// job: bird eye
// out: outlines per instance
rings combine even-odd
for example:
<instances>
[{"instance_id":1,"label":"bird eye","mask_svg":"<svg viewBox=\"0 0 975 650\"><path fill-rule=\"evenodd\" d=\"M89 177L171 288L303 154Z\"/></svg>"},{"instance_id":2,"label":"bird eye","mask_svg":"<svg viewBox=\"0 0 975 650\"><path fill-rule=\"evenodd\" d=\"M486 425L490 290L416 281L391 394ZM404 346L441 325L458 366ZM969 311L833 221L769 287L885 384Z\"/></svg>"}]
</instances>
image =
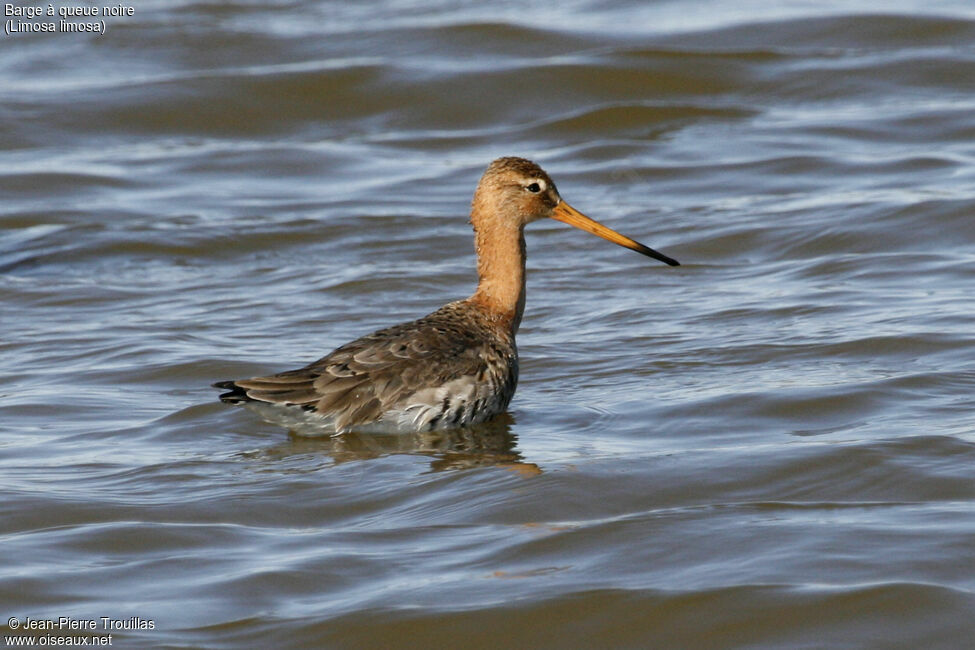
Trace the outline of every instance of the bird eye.
<instances>
[{"instance_id":1,"label":"bird eye","mask_svg":"<svg viewBox=\"0 0 975 650\"><path fill-rule=\"evenodd\" d=\"M533 193L537 193L541 191L541 187L540 187L539 183L535 182L532 183L525 187L525 189Z\"/></svg>"}]
</instances>

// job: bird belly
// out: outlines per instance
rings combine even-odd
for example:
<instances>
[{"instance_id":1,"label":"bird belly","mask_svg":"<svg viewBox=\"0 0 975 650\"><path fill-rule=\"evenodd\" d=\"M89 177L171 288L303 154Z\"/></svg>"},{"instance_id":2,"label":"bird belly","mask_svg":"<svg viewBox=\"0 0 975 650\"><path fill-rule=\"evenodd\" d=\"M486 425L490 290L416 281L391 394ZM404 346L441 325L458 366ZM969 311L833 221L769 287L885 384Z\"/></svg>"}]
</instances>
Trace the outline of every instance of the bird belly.
<instances>
[{"instance_id":1,"label":"bird belly","mask_svg":"<svg viewBox=\"0 0 975 650\"><path fill-rule=\"evenodd\" d=\"M429 388L418 391L398 404L383 415L382 419L396 422L398 426L415 431L456 428L481 423L506 410L515 387L492 381L478 383L474 377L462 377L435 388Z\"/></svg>"},{"instance_id":2,"label":"bird belly","mask_svg":"<svg viewBox=\"0 0 975 650\"><path fill-rule=\"evenodd\" d=\"M296 434L310 437L336 435L352 430L364 433L407 433L463 427L481 423L504 411L510 401L513 390L493 390L485 384L475 384L472 377L470 382L456 380L435 389L428 388L417 392L387 410L375 421L353 425L347 429L336 430L334 415L304 408L294 405L256 401L246 401L242 405L258 414L264 420L289 429Z\"/></svg>"}]
</instances>

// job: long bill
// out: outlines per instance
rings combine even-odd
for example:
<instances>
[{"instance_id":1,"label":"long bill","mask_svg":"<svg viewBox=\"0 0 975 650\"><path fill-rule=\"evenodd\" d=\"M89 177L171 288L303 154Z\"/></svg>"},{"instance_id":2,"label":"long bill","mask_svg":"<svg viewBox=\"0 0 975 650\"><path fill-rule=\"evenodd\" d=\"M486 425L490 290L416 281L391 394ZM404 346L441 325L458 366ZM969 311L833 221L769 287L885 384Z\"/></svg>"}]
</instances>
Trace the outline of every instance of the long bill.
<instances>
[{"instance_id":1,"label":"long bill","mask_svg":"<svg viewBox=\"0 0 975 650\"><path fill-rule=\"evenodd\" d=\"M680 266L678 261L621 234L580 213L563 200L554 209L551 216L553 218L598 236L609 241L665 263L672 266Z\"/></svg>"}]
</instances>

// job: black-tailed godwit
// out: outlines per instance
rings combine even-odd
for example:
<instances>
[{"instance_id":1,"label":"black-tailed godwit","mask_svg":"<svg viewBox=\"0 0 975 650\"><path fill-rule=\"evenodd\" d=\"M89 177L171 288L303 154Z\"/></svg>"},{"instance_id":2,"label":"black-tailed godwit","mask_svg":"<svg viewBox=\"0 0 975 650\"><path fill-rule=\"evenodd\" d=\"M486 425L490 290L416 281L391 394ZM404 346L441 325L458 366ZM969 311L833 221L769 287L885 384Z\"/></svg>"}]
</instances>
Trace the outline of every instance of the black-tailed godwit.
<instances>
[{"instance_id":1,"label":"black-tailed godwit","mask_svg":"<svg viewBox=\"0 0 975 650\"><path fill-rule=\"evenodd\" d=\"M346 344L302 368L268 376L220 382L214 386L230 390L219 397L225 402L248 405L269 420L306 429L311 425L325 434L351 431L417 431L466 426L481 423L505 410L514 394L518 377L518 356L515 338L525 306L525 225L545 217L559 220L675 267L679 262L616 232L578 212L562 199L548 174L530 160L506 156L493 161L482 176L473 198L470 217L474 230L479 282L472 297L449 303L423 318L383 329Z\"/></svg>"}]
</instances>

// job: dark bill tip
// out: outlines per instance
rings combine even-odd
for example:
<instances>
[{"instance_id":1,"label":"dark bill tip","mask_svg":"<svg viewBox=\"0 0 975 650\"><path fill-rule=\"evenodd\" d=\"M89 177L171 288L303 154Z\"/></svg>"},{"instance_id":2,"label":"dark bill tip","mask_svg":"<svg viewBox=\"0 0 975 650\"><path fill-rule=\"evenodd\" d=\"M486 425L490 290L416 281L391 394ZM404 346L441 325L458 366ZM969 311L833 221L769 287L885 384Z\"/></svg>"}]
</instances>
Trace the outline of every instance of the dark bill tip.
<instances>
[{"instance_id":1,"label":"dark bill tip","mask_svg":"<svg viewBox=\"0 0 975 650\"><path fill-rule=\"evenodd\" d=\"M633 248L633 250L652 258L672 266L680 266L680 264L677 260L672 258L646 246L641 244L639 248Z\"/></svg>"}]
</instances>

